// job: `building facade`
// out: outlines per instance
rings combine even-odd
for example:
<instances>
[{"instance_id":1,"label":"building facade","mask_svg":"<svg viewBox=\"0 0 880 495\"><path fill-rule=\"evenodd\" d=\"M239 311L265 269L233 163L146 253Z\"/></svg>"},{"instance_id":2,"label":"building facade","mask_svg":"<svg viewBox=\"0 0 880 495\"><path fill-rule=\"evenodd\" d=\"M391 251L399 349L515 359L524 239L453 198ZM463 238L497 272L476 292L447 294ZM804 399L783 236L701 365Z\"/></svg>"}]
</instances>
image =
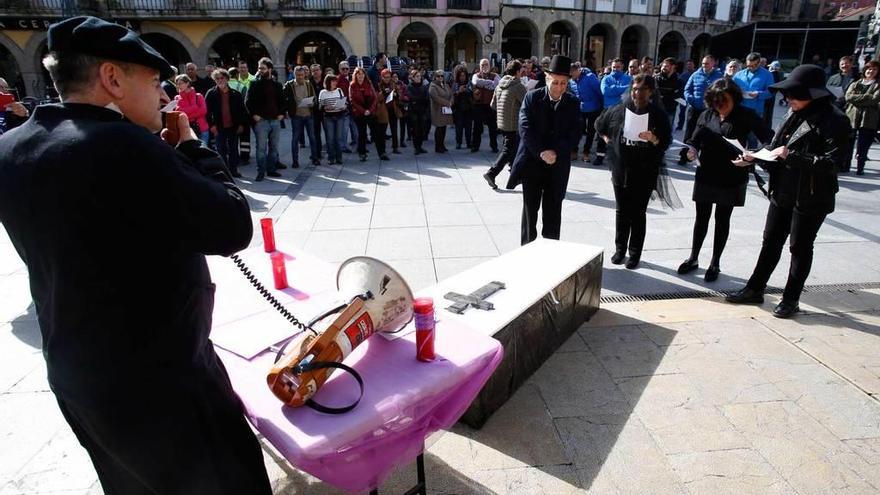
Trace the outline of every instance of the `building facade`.
<instances>
[{"instance_id":1,"label":"building facade","mask_svg":"<svg viewBox=\"0 0 880 495\"><path fill-rule=\"evenodd\" d=\"M473 65L481 58L544 56L563 54L597 67L610 58L656 57L698 58L708 51L710 37L748 23L753 0L513 0L508 4L490 0L371 0L350 2L346 0L0 0L5 6L0 12L0 75L27 95L44 96L49 79L40 62L46 52L46 31L49 24L74 15L95 15L128 25L139 32L173 64L181 68L187 62L228 66L243 58L253 70L259 57L268 56L278 63L319 63L326 68L351 55L371 55L382 50L390 55L407 56L429 67L448 67L461 61Z\"/></svg>"}]
</instances>

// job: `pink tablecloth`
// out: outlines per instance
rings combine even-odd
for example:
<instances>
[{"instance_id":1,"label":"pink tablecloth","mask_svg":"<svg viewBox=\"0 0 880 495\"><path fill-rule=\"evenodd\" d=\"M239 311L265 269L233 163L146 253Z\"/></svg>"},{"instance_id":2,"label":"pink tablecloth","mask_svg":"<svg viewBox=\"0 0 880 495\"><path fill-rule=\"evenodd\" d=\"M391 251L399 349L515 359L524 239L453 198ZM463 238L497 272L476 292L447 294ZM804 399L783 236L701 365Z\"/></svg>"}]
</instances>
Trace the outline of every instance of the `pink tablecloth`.
<instances>
[{"instance_id":1,"label":"pink tablecloth","mask_svg":"<svg viewBox=\"0 0 880 495\"><path fill-rule=\"evenodd\" d=\"M375 335L355 350L345 361L362 375L365 383L364 397L353 411L339 415L322 414L305 407L296 409L283 406L271 393L266 384L266 377L275 353L265 352L250 360L217 347L217 351L226 365L234 387L246 406L252 423L294 466L342 489L352 492L363 492L379 486L396 465L412 461L422 450L424 439L433 432L450 427L456 422L501 361L503 350L496 340L453 322L440 320L437 325L436 342L437 360L428 364L415 360L414 333L392 342ZM358 396L357 383L348 374L337 371L314 398L325 405L340 406L350 403ZM296 314L296 302L288 298L285 303ZM249 264L257 256L250 255Z\"/></svg>"}]
</instances>

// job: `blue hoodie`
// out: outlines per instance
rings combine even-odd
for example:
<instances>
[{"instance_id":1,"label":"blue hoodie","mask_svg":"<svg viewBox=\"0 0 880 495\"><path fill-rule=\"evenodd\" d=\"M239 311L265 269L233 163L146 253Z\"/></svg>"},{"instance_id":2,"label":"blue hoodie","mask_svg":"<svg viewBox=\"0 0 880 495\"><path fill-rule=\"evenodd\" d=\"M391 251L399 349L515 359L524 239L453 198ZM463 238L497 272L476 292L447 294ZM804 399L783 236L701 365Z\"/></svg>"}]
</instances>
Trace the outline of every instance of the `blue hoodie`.
<instances>
[{"instance_id":1,"label":"blue hoodie","mask_svg":"<svg viewBox=\"0 0 880 495\"><path fill-rule=\"evenodd\" d=\"M722 72L717 68L707 74L702 68L693 73L686 83L684 91L685 99L688 105L700 110L705 110L704 96L707 89L713 82L723 77Z\"/></svg>"},{"instance_id":2,"label":"blue hoodie","mask_svg":"<svg viewBox=\"0 0 880 495\"><path fill-rule=\"evenodd\" d=\"M765 101L773 96L768 87L774 83L774 79L772 73L766 69L759 67L757 71L753 73L747 68L736 73L733 77L734 80L744 93L751 92L756 92L759 94L754 98L744 98L741 105L756 112L758 116L763 116Z\"/></svg>"},{"instance_id":3,"label":"blue hoodie","mask_svg":"<svg viewBox=\"0 0 880 495\"><path fill-rule=\"evenodd\" d=\"M601 91L603 95L604 103L604 108L609 108L620 103L623 93L627 91L632 81L632 77L621 71L613 71L601 80Z\"/></svg>"},{"instance_id":4,"label":"blue hoodie","mask_svg":"<svg viewBox=\"0 0 880 495\"><path fill-rule=\"evenodd\" d=\"M603 108L603 97L598 77L588 68L581 68L580 77L576 83L577 87L577 95L580 101L580 112L585 113L597 111Z\"/></svg>"}]
</instances>

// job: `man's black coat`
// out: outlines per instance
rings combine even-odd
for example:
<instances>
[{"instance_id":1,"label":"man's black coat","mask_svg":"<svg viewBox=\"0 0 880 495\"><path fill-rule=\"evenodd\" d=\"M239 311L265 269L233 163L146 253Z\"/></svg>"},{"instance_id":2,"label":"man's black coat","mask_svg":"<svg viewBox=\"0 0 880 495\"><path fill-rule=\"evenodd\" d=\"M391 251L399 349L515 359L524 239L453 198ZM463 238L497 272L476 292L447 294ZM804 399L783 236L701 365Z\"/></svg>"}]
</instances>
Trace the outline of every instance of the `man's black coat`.
<instances>
[{"instance_id":1,"label":"man's black coat","mask_svg":"<svg viewBox=\"0 0 880 495\"><path fill-rule=\"evenodd\" d=\"M229 87L229 103L232 120L232 127L242 126L246 128L250 122L249 116L245 104L244 99L241 93ZM216 126L222 129L222 105L219 87L215 87L210 89L205 97L207 109L206 119L210 127Z\"/></svg>"},{"instance_id":2,"label":"man's black coat","mask_svg":"<svg viewBox=\"0 0 880 495\"><path fill-rule=\"evenodd\" d=\"M519 125L520 143L512 167L507 189L513 189L519 184L531 178L542 180L547 174L551 174L555 186L563 191L566 189L571 165L571 152L580 138L581 130L578 124L580 117L580 105L578 99L568 92L564 93L558 104L554 104L549 97L549 88L534 89L526 94L519 112ZM556 151L556 162L552 165L546 164L540 157L540 153L547 150ZM553 105L557 105L554 112Z\"/></svg>"}]
</instances>

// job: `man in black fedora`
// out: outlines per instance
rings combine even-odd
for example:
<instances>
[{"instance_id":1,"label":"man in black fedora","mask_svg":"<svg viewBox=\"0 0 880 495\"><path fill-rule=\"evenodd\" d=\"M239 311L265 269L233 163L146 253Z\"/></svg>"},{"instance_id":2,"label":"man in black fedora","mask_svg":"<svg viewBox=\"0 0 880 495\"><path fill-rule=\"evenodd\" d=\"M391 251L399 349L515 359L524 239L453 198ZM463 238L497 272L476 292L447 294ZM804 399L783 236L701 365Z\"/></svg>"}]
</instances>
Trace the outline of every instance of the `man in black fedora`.
<instances>
[{"instance_id":1,"label":"man in black fedora","mask_svg":"<svg viewBox=\"0 0 880 495\"><path fill-rule=\"evenodd\" d=\"M48 32L48 55L43 61L63 102L38 107L24 125L0 136L0 220L26 266L41 333L48 380L64 418L92 460L105 494L272 494L260 447L245 418L243 408L209 339L214 289L204 255L229 255L248 246L253 232L248 204L219 155L201 145L183 113L178 120L179 144L163 126L159 110L164 91L159 83L173 73L168 62L132 30L94 17L74 17L52 25Z\"/></svg>"},{"instance_id":2,"label":"man in black fedora","mask_svg":"<svg viewBox=\"0 0 880 495\"><path fill-rule=\"evenodd\" d=\"M765 287L780 258L786 239L790 236L791 266L782 299L773 312L776 317L789 318L799 311L799 299L812 264L814 240L826 216L834 210L836 194L838 190L837 171L845 167L851 131L849 120L833 103L833 97L826 88L824 70L814 65L802 65L795 68L787 79L769 86L783 94L789 103L790 111L779 128L770 146L773 160L757 160L770 173L769 190L770 202L764 231L762 248L752 275L744 288L728 296L727 301L733 303L762 303ZM746 153L736 165L749 166L757 159Z\"/></svg>"},{"instance_id":3,"label":"man in black fedora","mask_svg":"<svg viewBox=\"0 0 880 495\"><path fill-rule=\"evenodd\" d=\"M580 138L580 129L575 123L579 121L579 99L566 91L570 76L571 59L558 55L553 57L546 72L546 87L529 92L525 97L520 111L518 128L521 139L506 189L513 189L521 182L523 186L523 209L521 227L521 244L525 245L537 238L538 209L542 209L542 238L560 239L561 210L571 169L571 151Z\"/></svg>"}]
</instances>

